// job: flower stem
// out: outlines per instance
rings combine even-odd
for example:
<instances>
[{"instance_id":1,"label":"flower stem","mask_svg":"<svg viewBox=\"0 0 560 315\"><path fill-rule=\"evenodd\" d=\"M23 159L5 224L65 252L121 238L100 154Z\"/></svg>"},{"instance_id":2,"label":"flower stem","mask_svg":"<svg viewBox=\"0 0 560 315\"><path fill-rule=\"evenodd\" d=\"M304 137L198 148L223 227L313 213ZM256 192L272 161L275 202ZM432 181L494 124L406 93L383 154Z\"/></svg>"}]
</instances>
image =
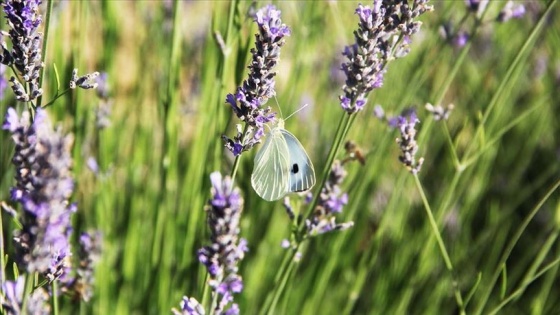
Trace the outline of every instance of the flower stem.
<instances>
[{"instance_id":1,"label":"flower stem","mask_svg":"<svg viewBox=\"0 0 560 315\"><path fill-rule=\"evenodd\" d=\"M458 288L458 283L455 276L454 271L453 265L450 258L440 233L435 219L428 201L421 184L417 174L414 174L414 179L421 197L424 204L424 208L430 224L433 234L436 238L440 251L445 263L446 267L451 275L454 289L454 293L457 304L460 310L460 314L465 314L463 299L459 289Z\"/></svg>"},{"instance_id":2,"label":"flower stem","mask_svg":"<svg viewBox=\"0 0 560 315\"><path fill-rule=\"evenodd\" d=\"M50 25L51 15L53 7L53 0L47 0L47 10L45 16L45 23L43 39L42 48L42 63L45 64L46 57L47 53L47 48ZM40 70L39 83L39 87L42 87L43 83L43 80L45 69L44 65ZM37 98L36 107L41 107L42 99L42 94Z\"/></svg>"}]
</instances>

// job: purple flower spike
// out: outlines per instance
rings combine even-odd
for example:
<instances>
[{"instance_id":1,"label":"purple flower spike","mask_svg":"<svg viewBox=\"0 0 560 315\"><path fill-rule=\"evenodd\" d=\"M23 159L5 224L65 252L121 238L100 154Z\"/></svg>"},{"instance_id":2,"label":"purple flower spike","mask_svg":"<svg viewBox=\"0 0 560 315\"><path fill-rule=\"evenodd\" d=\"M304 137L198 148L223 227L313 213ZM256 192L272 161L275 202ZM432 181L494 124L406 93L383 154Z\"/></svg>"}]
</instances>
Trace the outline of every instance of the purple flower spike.
<instances>
[{"instance_id":1,"label":"purple flower spike","mask_svg":"<svg viewBox=\"0 0 560 315\"><path fill-rule=\"evenodd\" d=\"M256 36L255 48L251 49L252 60L249 66L249 76L235 92L226 96L226 103L230 105L237 117L249 126L249 130L245 133L238 129L238 135L233 139L223 136L226 148L236 156L250 149L259 142L264 132L264 125L275 120L275 116L270 107L264 107L265 102L276 94L274 78L276 74L273 69L278 62L281 48L285 42L285 37L290 35L290 30L280 19L280 12L272 5L268 5L256 12L254 19L258 26L259 32Z\"/></svg>"},{"instance_id":2,"label":"purple flower spike","mask_svg":"<svg viewBox=\"0 0 560 315\"><path fill-rule=\"evenodd\" d=\"M72 213L76 211L75 205L70 203L69 199L72 194L74 185L71 172L72 161L70 152L73 140L71 136L64 136L59 129L54 130L45 111L40 108L37 109L35 119L31 124L29 114L26 110L20 119L14 109L9 108L2 128L8 130L11 134L16 146L12 161L16 168L16 184L11 191L12 200L21 204L23 212L20 217L23 228L13 234L17 255L16 259L21 268L31 272L39 272L52 282L64 273L67 258L70 254L69 237L72 229L70 218Z\"/></svg>"},{"instance_id":3,"label":"purple flower spike","mask_svg":"<svg viewBox=\"0 0 560 315\"><path fill-rule=\"evenodd\" d=\"M210 276L209 284L215 293L221 296L219 304L216 308L216 313L223 313L227 308L233 300L233 294L242 292L243 286L242 278L238 274L238 264L243 258L248 249L246 240L239 238L240 229L239 222L243 206L243 200L238 189L234 187L231 178L227 177L223 178L219 172L213 172L210 177L212 185L212 197L206 209L208 222L211 233L210 239L212 244L201 248L198 253L199 261L205 265Z\"/></svg>"},{"instance_id":4,"label":"purple flower spike","mask_svg":"<svg viewBox=\"0 0 560 315\"><path fill-rule=\"evenodd\" d=\"M0 54L0 63L9 66L14 66L17 70L22 78L29 86L29 91L26 90L21 83L17 81L15 77L11 77L10 81L17 100L28 102L40 96L43 92L39 85L39 80L40 72L43 67L42 60L42 46L43 35L38 32L38 28L42 22L42 18L39 12L39 6L42 2L38 0L29 0L25 1L17 0L9 0L1 2L3 7L9 27L8 36L12 43L12 49L9 51L6 44L2 40Z\"/></svg>"},{"instance_id":5,"label":"purple flower spike","mask_svg":"<svg viewBox=\"0 0 560 315\"><path fill-rule=\"evenodd\" d=\"M327 181L319 196L319 202L312 218L306 221L307 230L310 235L317 235L333 231L339 231L347 229L353 226L353 222L340 223L336 223L335 215L341 213L344 207L348 202L348 196L346 193L342 193L340 186L347 174L341 162L336 159L332 167L331 172Z\"/></svg>"},{"instance_id":6,"label":"purple flower spike","mask_svg":"<svg viewBox=\"0 0 560 315\"><path fill-rule=\"evenodd\" d=\"M401 150L401 154L398 159L404 164L411 173L416 174L420 171L424 158L416 159L416 154L418 150L418 145L415 139L416 134L415 125L420 122L417 117L414 111L407 116L400 116L397 118L396 127L400 130L401 137L396 140L400 147Z\"/></svg>"},{"instance_id":7,"label":"purple flower spike","mask_svg":"<svg viewBox=\"0 0 560 315\"><path fill-rule=\"evenodd\" d=\"M346 80L342 89L344 94L339 97L341 106L349 115L362 110L365 106L368 94L374 89L382 87L387 64L390 60L403 57L408 54L411 36L419 31L421 23L414 20L420 15L433 9L431 6L427 5L428 0L415 0L410 6L406 0L395 0L389 1L375 0L372 7L359 5L355 12L359 18L359 24L358 29L354 31L355 43L344 48L343 55L348 60L340 67L346 75Z\"/></svg>"}]
</instances>

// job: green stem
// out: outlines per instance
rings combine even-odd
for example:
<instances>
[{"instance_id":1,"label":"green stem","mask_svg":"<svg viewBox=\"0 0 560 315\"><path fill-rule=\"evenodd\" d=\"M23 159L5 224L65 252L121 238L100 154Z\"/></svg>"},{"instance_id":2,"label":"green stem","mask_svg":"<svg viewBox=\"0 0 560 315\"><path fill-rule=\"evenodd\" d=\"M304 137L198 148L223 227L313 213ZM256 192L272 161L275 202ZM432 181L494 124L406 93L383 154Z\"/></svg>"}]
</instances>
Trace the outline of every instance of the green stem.
<instances>
[{"instance_id":1,"label":"green stem","mask_svg":"<svg viewBox=\"0 0 560 315\"><path fill-rule=\"evenodd\" d=\"M33 282L34 282L33 278L34 278L33 274L27 274L23 277L25 278L24 290L22 298L21 309L23 314L27 314L27 306L28 298L33 291Z\"/></svg>"},{"instance_id":2,"label":"green stem","mask_svg":"<svg viewBox=\"0 0 560 315\"><path fill-rule=\"evenodd\" d=\"M473 314L481 314L484 309L497 280L500 276L502 268L506 263L512 251L515 246L528 225L532 220L533 218L552 194L557 190L560 185L560 180L558 180L547 192L541 199L539 202L532 210L522 223L507 245L505 250L502 255L492 276L490 282L486 285L486 289L483 293L479 305Z\"/></svg>"},{"instance_id":3,"label":"green stem","mask_svg":"<svg viewBox=\"0 0 560 315\"><path fill-rule=\"evenodd\" d=\"M42 63L44 66L45 62L47 53L47 48L49 33L51 16L53 7L53 0L47 0L47 10L45 16L45 24L43 37L42 50ZM43 87L43 79L45 71L45 67L43 66L40 71L39 80L39 87ZM42 99L42 94L37 100L36 107L41 107Z\"/></svg>"},{"instance_id":4,"label":"green stem","mask_svg":"<svg viewBox=\"0 0 560 315\"><path fill-rule=\"evenodd\" d=\"M500 83L487 108L484 112L483 116L476 130L474 137L475 140L479 138L484 128L484 126L490 115L493 109L502 98L503 94L510 90L507 88L512 79L514 71L515 71L528 50L535 41L537 36L543 28L544 24L557 1L558 0L551 0L548 5L548 7L535 26L521 48L508 68L504 78ZM468 159L472 151L475 147L473 140L468 147L464 155L465 159Z\"/></svg>"},{"instance_id":5,"label":"green stem","mask_svg":"<svg viewBox=\"0 0 560 315\"><path fill-rule=\"evenodd\" d=\"M5 265L4 248L3 227L2 214L2 210L4 209L0 209L0 283L4 283L6 279L5 278ZM1 305L0 308L1 310Z\"/></svg>"},{"instance_id":6,"label":"green stem","mask_svg":"<svg viewBox=\"0 0 560 315\"><path fill-rule=\"evenodd\" d=\"M414 174L415 182L424 204L424 208L430 224L433 234L436 238L442 256L444 260L446 266L451 275L454 289L454 293L457 304L460 309L460 314L465 314L463 299L460 292L458 288L458 283L454 274L454 268L444 243L440 233L435 219L428 201L421 184L417 174Z\"/></svg>"},{"instance_id":7,"label":"green stem","mask_svg":"<svg viewBox=\"0 0 560 315\"><path fill-rule=\"evenodd\" d=\"M53 309L53 314L55 315L59 314L59 310L58 295L57 293L58 289L57 281L53 281L51 284L52 293L51 297L51 301Z\"/></svg>"},{"instance_id":8,"label":"green stem","mask_svg":"<svg viewBox=\"0 0 560 315\"><path fill-rule=\"evenodd\" d=\"M316 193L312 202L306 212L304 218L308 218L313 212L318 203L321 190L323 189L328 179L331 170L331 166L335 158L339 148L350 126L354 119L355 114L350 116L346 113L344 113L339 122L339 123L332 146L331 146L328 157L323 170L321 182ZM299 224L296 240L298 243L304 238L305 230L305 220L302 220Z\"/></svg>"},{"instance_id":9,"label":"green stem","mask_svg":"<svg viewBox=\"0 0 560 315\"><path fill-rule=\"evenodd\" d=\"M552 268L560 263L560 258L555 259L555 260L548 264L540 271L531 278L523 282L517 290L513 292L506 298L488 314L491 315L497 314L504 306L512 300L520 296L532 282L539 278Z\"/></svg>"}]
</instances>

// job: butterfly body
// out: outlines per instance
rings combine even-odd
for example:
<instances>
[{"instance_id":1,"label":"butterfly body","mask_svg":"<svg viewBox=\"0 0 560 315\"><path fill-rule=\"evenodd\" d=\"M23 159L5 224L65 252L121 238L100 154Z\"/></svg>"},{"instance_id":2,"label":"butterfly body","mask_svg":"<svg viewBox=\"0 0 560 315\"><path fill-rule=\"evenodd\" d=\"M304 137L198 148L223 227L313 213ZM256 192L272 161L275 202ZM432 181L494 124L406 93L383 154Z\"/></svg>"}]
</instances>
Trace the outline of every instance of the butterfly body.
<instances>
[{"instance_id":1,"label":"butterfly body","mask_svg":"<svg viewBox=\"0 0 560 315\"><path fill-rule=\"evenodd\" d=\"M290 192L300 192L312 188L316 181L314 168L312 163L300 142L295 136L288 131L284 129L284 122L280 119L277 125L271 129L267 135L262 147L257 153L255 157L255 164L251 179L252 186L260 197L268 201L272 201L280 199Z\"/></svg>"}]
</instances>

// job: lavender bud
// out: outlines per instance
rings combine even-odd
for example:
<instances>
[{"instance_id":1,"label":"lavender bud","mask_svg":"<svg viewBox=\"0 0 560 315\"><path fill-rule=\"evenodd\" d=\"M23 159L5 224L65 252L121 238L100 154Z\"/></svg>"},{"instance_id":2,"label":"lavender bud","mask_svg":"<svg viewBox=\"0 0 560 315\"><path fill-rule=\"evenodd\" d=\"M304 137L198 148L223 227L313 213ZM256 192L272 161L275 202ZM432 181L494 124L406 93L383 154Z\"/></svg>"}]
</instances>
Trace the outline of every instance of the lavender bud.
<instances>
[{"instance_id":1,"label":"lavender bud","mask_svg":"<svg viewBox=\"0 0 560 315\"><path fill-rule=\"evenodd\" d=\"M16 260L21 267L29 272L41 272L51 281L59 277L66 263L66 257L70 256L69 236L71 232L70 215L77 210L75 205L68 202L74 187L71 171L72 160L71 155L72 137L63 135L60 130L54 130L45 111L38 107L34 122L30 121L29 112L24 112L20 120L14 108L9 108L2 128L11 133L16 146L12 161L16 168L16 184L11 191L12 200L21 204L22 210L20 217L22 229L13 233L16 250Z\"/></svg>"},{"instance_id":2,"label":"lavender bud","mask_svg":"<svg viewBox=\"0 0 560 315\"><path fill-rule=\"evenodd\" d=\"M42 21L42 17L39 11L40 0L31 0L27 1L15 0L6 0L2 4L9 28L8 35L12 43L12 50L9 52L4 42L2 45L2 54L0 58L1 62L9 66L13 65L20 74L24 81L30 85L30 95L22 94L18 86L12 85L17 99L26 102L34 99L42 95L42 91L39 87L38 81L41 70L44 66L41 61L42 57L41 46L43 35L37 31Z\"/></svg>"},{"instance_id":3,"label":"lavender bud","mask_svg":"<svg viewBox=\"0 0 560 315\"><path fill-rule=\"evenodd\" d=\"M470 12L477 14L479 12L480 12L484 11L489 1L490 0L465 0L465 4Z\"/></svg>"},{"instance_id":4,"label":"lavender bud","mask_svg":"<svg viewBox=\"0 0 560 315\"><path fill-rule=\"evenodd\" d=\"M212 197L206 208L207 220L211 233L211 244L200 249L198 253L199 261L205 265L210 276L209 284L213 291L221 297L215 311L217 313L222 313L233 300L233 294L241 292L243 285L241 277L238 273L238 265L248 250L246 241L239 238L240 229L239 222L243 206L243 200L237 188L233 187L233 182L230 177L223 178L219 172L215 172L210 175L212 186Z\"/></svg>"},{"instance_id":5,"label":"lavender bud","mask_svg":"<svg viewBox=\"0 0 560 315\"><path fill-rule=\"evenodd\" d=\"M171 312L175 315L202 315L206 314L206 313L203 307L195 298L184 296L180 304L180 310L173 308Z\"/></svg>"},{"instance_id":6,"label":"lavender bud","mask_svg":"<svg viewBox=\"0 0 560 315\"><path fill-rule=\"evenodd\" d=\"M523 17L525 15L526 11L525 6L522 4L515 4L513 1L509 0L505 5L503 9L500 12L497 18L497 21L502 23L507 21L511 19L519 19Z\"/></svg>"},{"instance_id":7,"label":"lavender bud","mask_svg":"<svg viewBox=\"0 0 560 315\"><path fill-rule=\"evenodd\" d=\"M275 121L275 115L269 107L262 108L269 98L275 95L275 83L274 78L276 73L272 70L278 62L280 54L280 49L285 43L284 37L290 35L290 30L280 19L281 12L271 5L269 5L256 12L254 19L258 26L259 32L256 36L255 48L251 49L252 59L249 69L249 76L237 90L235 94L228 94L226 100L238 118L253 128L254 132L252 139L235 141L224 136L222 137L226 143L225 147L237 156L248 149L260 142L260 139L264 133L264 124ZM241 139L247 139L246 135Z\"/></svg>"}]
</instances>

